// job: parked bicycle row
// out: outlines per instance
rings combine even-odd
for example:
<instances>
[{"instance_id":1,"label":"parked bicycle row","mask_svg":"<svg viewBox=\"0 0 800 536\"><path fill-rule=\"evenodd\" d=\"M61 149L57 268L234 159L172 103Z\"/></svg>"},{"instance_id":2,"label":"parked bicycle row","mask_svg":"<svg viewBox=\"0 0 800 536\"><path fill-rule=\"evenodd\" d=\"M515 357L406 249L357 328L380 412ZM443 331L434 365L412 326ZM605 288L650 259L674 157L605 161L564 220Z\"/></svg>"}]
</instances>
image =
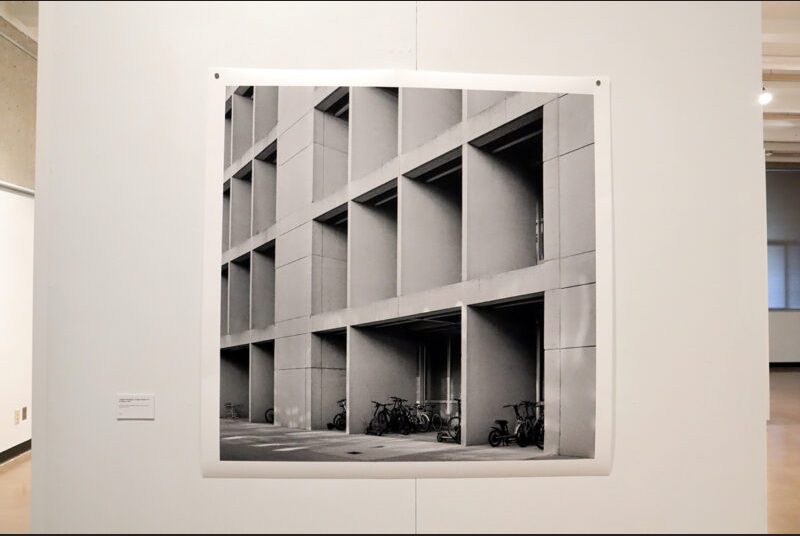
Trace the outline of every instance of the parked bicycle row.
<instances>
[{"instance_id":1,"label":"parked bicycle row","mask_svg":"<svg viewBox=\"0 0 800 536\"><path fill-rule=\"evenodd\" d=\"M445 421L432 404L413 403L409 404L407 400L399 397L391 396L388 403L372 401L374 407L373 416L367 427L366 434L381 435L385 433L398 433L404 435L434 431L440 434L445 430L449 431L451 420L454 425L459 424L457 415ZM458 401L459 407L460 414L460 401Z\"/></svg>"},{"instance_id":2,"label":"parked bicycle row","mask_svg":"<svg viewBox=\"0 0 800 536\"><path fill-rule=\"evenodd\" d=\"M492 447L505 446L515 443L520 447L525 447L532 444L541 449L544 448L544 402L522 401L516 404L509 404L502 407L507 408L513 408L515 419L513 426L509 428L509 421L502 419L495 420L496 425L491 428L488 437L488 442Z\"/></svg>"}]
</instances>

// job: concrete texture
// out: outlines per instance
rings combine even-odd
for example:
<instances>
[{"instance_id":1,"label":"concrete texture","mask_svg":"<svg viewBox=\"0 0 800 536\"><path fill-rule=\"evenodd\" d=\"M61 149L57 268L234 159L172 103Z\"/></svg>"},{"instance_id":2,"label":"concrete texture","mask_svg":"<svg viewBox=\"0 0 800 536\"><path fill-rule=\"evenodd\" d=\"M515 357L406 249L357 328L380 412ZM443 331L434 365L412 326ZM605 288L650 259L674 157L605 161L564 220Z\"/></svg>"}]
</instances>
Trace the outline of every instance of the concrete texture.
<instances>
[{"instance_id":1,"label":"concrete texture","mask_svg":"<svg viewBox=\"0 0 800 536\"><path fill-rule=\"evenodd\" d=\"M236 333L248 330L250 327L250 266L249 257L229 264L228 286L229 290L229 304L228 308L229 320L229 333Z\"/></svg>"},{"instance_id":2,"label":"concrete texture","mask_svg":"<svg viewBox=\"0 0 800 536\"><path fill-rule=\"evenodd\" d=\"M462 90L440 89L400 88L400 131L402 135L400 147L401 151L409 151L433 139L455 125L462 121Z\"/></svg>"},{"instance_id":3,"label":"concrete texture","mask_svg":"<svg viewBox=\"0 0 800 536\"><path fill-rule=\"evenodd\" d=\"M314 128L314 179L313 196L314 200L322 199L346 186L348 181L348 142L349 130L348 121L317 110L313 110Z\"/></svg>"},{"instance_id":4,"label":"concrete texture","mask_svg":"<svg viewBox=\"0 0 800 536\"><path fill-rule=\"evenodd\" d=\"M595 348L573 348L561 350L561 362L560 369L561 373L560 406L560 434L559 453L566 456L587 457L593 456L595 442L594 433L595 423L594 419L595 411Z\"/></svg>"},{"instance_id":5,"label":"concrete texture","mask_svg":"<svg viewBox=\"0 0 800 536\"><path fill-rule=\"evenodd\" d=\"M254 140L257 141L262 139L268 135L276 126L278 121L278 95L279 91L277 87L258 86L254 88Z\"/></svg>"},{"instance_id":6,"label":"concrete texture","mask_svg":"<svg viewBox=\"0 0 800 536\"><path fill-rule=\"evenodd\" d=\"M363 328L350 328L348 332L348 366L349 376L347 397L349 405L348 433L364 433L373 415L374 409L373 401L388 402L388 396L397 396L411 401L416 400L418 347L414 339L394 332L389 329Z\"/></svg>"},{"instance_id":7,"label":"concrete texture","mask_svg":"<svg viewBox=\"0 0 800 536\"><path fill-rule=\"evenodd\" d=\"M250 345L249 393L249 413L251 422L265 422L265 412L270 408L274 408L275 373L274 342Z\"/></svg>"},{"instance_id":8,"label":"concrete texture","mask_svg":"<svg viewBox=\"0 0 800 536\"><path fill-rule=\"evenodd\" d=\"M466 144L464 148L466 170L466 191L464 196L467 208L467 242L466 247L468 279L504 272L534 265L538 262L536 228L537 216L541 200L537 191L537 180L541 191L542 172L541 167L533 174L529 174L505 159Z\"/></svg>"},{"instance_id":9,"label":"concrete texture","mask_svg":"<svg viewBox=\"0 0 800 536\"><path fill-rule=\"evenodd\" d=\"M240 177L233 177L231 180L231 231L231 246L239 245L251 236L252 224L252 218L251 214L252 206L252 186L251 173L246 173Z\"/></svg>"},{"instance_id":10,"label":"concrete texture","mask_svg":"<svg viewBox=\"0 0 800 536\"><path fill-rule=\"evenodd\" d=\"M350 220L352 224L352 230L350 234L351 261L350 272L350 306L359 306L397 295L397 254L398 240L397 235L398 217L396 201L390 201L379 206L367 202L363 203L353 202L350 206Z\"/></svg>"},{"instance_id":11,"label":"concrete texture","mask_svg":"<svg viewBox=\"0 0 800 536\"><path fill-rule=\"evenodd\" d=\"M354 87L351 92L351 112L350 117L351 139L350 166L351 180L359 179L398 155L398 93L381 88L372 88Z\"/></svg>"},{"instance_id":12,"label":"concrete texture","mask_svg":"<svg viewBox=\"0 0 800 536\"><path fill-rule=\"evenodd\" d=\"M430 184L404 177L400 180L403 199L400 205L402 226L400 230L401 266L401 294L408 294L462 281L462 208L460 172L453 177L444 178Z\"/></svg>"},{"instance_id":13,"label":"concrete texture","mask_svg":"<svg viewBox=\"0 0 800 536\"><path fill-rule=\"evenodd\" d=\"M464 92L464 99L466 102L466 114L469 116L475 115L500 102L509 96L514 92L496 91L482 91L474 90Z\"/></svg>"},{"instance_id":14,"label":"concrete texture","mask_svg":"<svg viewBox=\"0 0 800 536\"><path fill-rule=\"evenodd\" d=\"M275 163L253 160L252 188L252 193L253 201L252 205L253 215L253 234L256 234L267 229L275 223L276 219L276 178L277 172Z\"/></svg>"},{"instance_id":15,"label":"concrete texture","mask_svg":"<svg viewBox=\"0 0 800 536\"><path fill-rule=\"evenodd\" d=\"M275 308L275 253L274 246L252 252L251 259L251 284L252 288L251 323L251 328L265 328L274 324L275 318L274 314Z\"/></svg>"},{"instance_id":16,"label":"concrete texture","mask_svg":"<svg viewBox=\"0 0 800 536\"><path fill-rule=\"evenodd\" d=\"M253 100L252 96L247 97L235 93L231 96L232 100L232 159L234 162L240 159L253 144Z\"/></svg>"}]
</instances>

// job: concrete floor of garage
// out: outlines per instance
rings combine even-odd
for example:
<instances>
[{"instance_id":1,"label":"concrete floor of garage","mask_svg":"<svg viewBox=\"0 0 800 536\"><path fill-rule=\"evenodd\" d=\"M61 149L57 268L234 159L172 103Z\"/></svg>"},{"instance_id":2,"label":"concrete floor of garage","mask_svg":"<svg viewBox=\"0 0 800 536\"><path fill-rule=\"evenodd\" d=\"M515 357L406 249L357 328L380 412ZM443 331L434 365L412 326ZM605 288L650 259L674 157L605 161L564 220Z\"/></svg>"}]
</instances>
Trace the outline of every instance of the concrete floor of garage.
<instances>
[{"instance_id":1,"label":"concrete floor of garage","mask_svg":"<svg viewBox=\"0 0 800 536\"><path fill-rule=\"evenodd\" d=\"M222 460L231 461L482 461L547 459L537 447L530 446L521 448L514 444L493 448L488 445L465 447L450 442L438 443L434 432L404 436L397 434L378 436L359 434L348 435L338 431L306 431L259 423L251 423L241 420L220 420L221 437L220 448Z\"/></svg>"}]
</instances>

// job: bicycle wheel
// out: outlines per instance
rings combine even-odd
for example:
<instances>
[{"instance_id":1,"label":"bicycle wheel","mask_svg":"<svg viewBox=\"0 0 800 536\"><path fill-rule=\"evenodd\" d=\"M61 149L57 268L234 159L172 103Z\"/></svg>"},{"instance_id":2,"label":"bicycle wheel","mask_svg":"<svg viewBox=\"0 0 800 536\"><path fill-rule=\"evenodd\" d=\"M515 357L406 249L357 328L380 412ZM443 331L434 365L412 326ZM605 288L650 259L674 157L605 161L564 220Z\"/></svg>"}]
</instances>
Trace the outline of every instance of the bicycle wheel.
<instances>
[{"instance_id":1,"label":"bicycle wheel","mask_svg":"<svg viewBox=\"0 0 800 536\"><path fill-rule=\"evenodd\" d=\"M443 421L441 417L438 413L433 413L430 418L430 426L434 431L438 432L442 430Z\"/></svg>"},{"instance_id":2,"label":"bicycle wheel","mask_svg":"<svg viewBox=\"0 0 800 536\"><path fill-rule=\"evenodd\" d=\"M346 427L345 419L342 414L336 414L333 419L333 426L336 430L343 431Z\"/></svg>"},{"instance_id":3,"label":"bicycle wheel","mask_svg":"<svg viewBox=\"0 0 800 536\"><path fill-rule=\"evenodd\" d=\"M534 439L533 440L534 443L538 448L543 450L544 444L544 424L540 419L534 424L532 434Z\"/></svg>"},{"instance_id":4,"label":"bicycle wheel","mask_svg":"<svg viewBox=\"0 0 800 536\"><path fill-rule=\"evenodd\" d=\"M377 419L377 426L380 431L377 435L381 435L389 430L390 422L390 417L387 411L385 410L378 414Z\"/></svg>"},{"instance_id":5,"label":"bicycle wheel","mask_svg":"<svg viewBox=\"0 0 800 536\"><path fill-rule=\"evenodd\" d=\"M526 421L518 426L516 432L517 443L519 447L526 447L530 444L531 436L529 428L529 421Z\"/></svg>"},{"instance_id":6,"label":"bicycle wheel","mask_svg":"<svg viewBox=\"0 0 800 536\"><path fill-rule=\"evenodd\" d=\"M492 428L488 436L488 441L491 447L495 448L499 446L503 442L498 431Z\"/></svg>"},{"instance_id":7,"label":"bicycle wheel","mask_svg":"<svg viewBox=\"0 0 800 536\"><path fill-rule=\"evenodd\" d=\"M274 422L274 408L270 408L266 410L265 415L265 419L266 423L273 424Z\"/></svg>"},{"instance_id":8,"label":"bicycle wheel","mask_svg":"<svg viewBox=\"0 0 800 536\"><path fill-rule=\"evenodd\" d=\"M453 437L458 443L460 440L460 432L461 428L460 423L460 417L456 416L449 419L448 424L448 431L451 437Z\"/></svg>"},{"instance_id":9,"label":"bicycle wheel","mask_svg":"<svg viewBox=\"0 0 800 536\"><path fill-rule=\"evenodd\" d=\"M427 414L422 413L422 414L417 415L416 430L420 433L428 432L430 429L430 420Z\"/></svg>"}]
</instances>

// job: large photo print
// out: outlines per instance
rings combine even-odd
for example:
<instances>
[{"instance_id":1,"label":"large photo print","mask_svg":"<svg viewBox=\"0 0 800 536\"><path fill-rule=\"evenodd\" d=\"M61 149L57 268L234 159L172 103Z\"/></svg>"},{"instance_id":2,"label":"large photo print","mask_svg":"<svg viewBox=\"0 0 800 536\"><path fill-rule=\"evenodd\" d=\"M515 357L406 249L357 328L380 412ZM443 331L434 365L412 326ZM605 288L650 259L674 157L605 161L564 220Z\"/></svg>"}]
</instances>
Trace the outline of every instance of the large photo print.
<instances>
[{"instance_id":1,"label":"large photo print","mask_svg":"<svg viewBox=\"0 0 800 536\"><path fill-rule=\"evenodd\" d=\"M447 462L591 459L596 455L596 272L594 95L584 94L402 87L252 86L228 86L224 100L225 132L221 222L219 377L219 460L224 461L316 462Z\"/></svg>"}]
</instances>

